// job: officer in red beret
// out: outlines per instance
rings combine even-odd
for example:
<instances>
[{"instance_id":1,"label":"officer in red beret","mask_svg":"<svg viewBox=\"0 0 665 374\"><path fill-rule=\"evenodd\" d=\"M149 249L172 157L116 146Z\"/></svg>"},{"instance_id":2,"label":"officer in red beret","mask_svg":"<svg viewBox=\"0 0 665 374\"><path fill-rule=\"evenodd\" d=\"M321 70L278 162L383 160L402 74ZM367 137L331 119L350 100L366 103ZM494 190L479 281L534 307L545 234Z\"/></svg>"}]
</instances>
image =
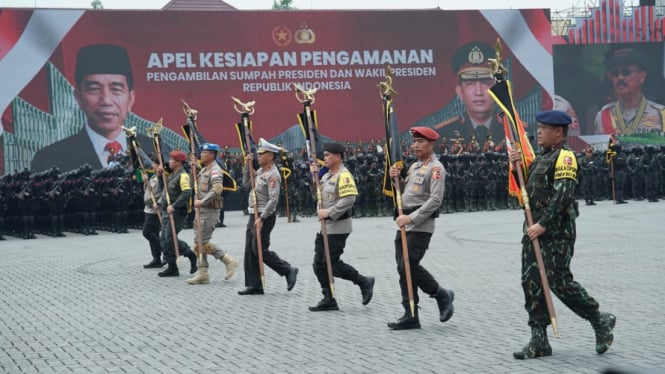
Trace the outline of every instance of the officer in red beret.
<instances>
[{"instance_id":1,"label":"officer in red beret","mask_svg":"<svg viewBox=\"0 0 665 374\"><path fill-rule=\"evenodd\" d=\"M396 167L391 167L389 171L391 178L400 177L402 189L403 212L395 218L399 228L405 228L406 234L414 300L415 304L415 316L411 316L410 304L406 279L405 267L403 262L401 232L397 231L394 242L396 258L398 269L404 315L395 322L388 323L388 327L394 330L415 329L420 328L418 312L418 288L437 301L440 314L439 318L441 322L445 322L451 318L454 310L453 306L454 292L443 288L425 268L420 264L429 246L430 240L435 228L435 220L443 200L445 181L445 169L438 159L433 157L435 141L439 138L437 132L427 127L412 127L411 132L413 139L411 147L412 154L417 157L417 161L412 164L405 175Z\"/></svg>"},{"instance_id":2,"label":"officer in red beret","mask_svg":"<svg viewBox=\"0 0 665 374\"><path fill-rule=\"evenodd\" d=\"M177 150L170 152L169 166L172 172L168 175L167 186L162 186L162 181L160 178L160 185L163 189L158 203L154 205L154 209L161 209L163 218L160 239L163 252L163 257L168 266L166 270L157 274L161 277L168 277L179 276L179 271L176 263L176 259L173 234L169 215L173 216L176 232L176 238L180 254L189 258L191 266L190 273L195 273L197 269L196 260L196 256L187 243L177 238L177 233L182 229L188 213L189 208L189 202L192 192L190 180L188 173L184 170L184 164L187 160L187 156L184 152ZM157 170L157 174L161 176L164 171L161 165Z\"/></svg>"}]
</instances>

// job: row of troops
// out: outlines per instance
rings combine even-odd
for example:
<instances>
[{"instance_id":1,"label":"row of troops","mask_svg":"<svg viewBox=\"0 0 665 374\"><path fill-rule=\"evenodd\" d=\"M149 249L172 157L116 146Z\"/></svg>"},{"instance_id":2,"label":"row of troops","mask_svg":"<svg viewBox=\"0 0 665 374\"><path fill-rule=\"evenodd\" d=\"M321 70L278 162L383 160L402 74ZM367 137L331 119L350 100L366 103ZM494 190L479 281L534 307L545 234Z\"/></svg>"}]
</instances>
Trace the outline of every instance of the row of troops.
<instances>
[{"instance_id":1,"label":"row of troops","mask_svg":"<svg viewBox=\"0 0 665 374\"><path fill-rule=\"evenodd\" d=\"M638 201L646 199L650 202L658 202L660 198L665 198L665 145L658 148L653 146L637 147L627 151L623 150L621 145L615 144L610 147L609 152L594 151L590 148L586 149L584 153L577 155L581 173L581 193L587 205L595 205L594 201L605 200L614 200L618 203L626 203L626 200L632 199Z\"/></svg>"},{"instance_id":2,"label":"row of troops","mask_svg":"<svg viewBox=\"0 0 665 374\"><path fill-rule=\"evenodd\" d=\"M36 233L57 237L64 236L65 231L93 235L99 230L124 233L130 228L141 229L143 222L143 190L140 175L136 174L128 158L118 158L117 165L107 169L93 170L88 164L63 174L55 167L40 173L30 174L27 170L4 176L0 181L0 238L4 234L25 238L34 238ZM610 157L606 151L594 151L590 148L576 155L580 168L577 198L584 198L587 205L595 205L595 201L614 200L619 204L631 200L657 202L659 198L665 198L665 146L636 147L626 152L617 144L612 146ZM508 167L507 152L499 150L480 153L469 152L440 154L436 156L444 166L447 174L445 196L439 213L447 213L520 208L516 200L507 195ZM383 182L385 177L384 154L380 145L370 142L367 147L345 145L345 154L352 154L344 162L358 184L359 194L353 206L355 217L389 216L393 214L392 200L383 193ZM297 216L314 216L315 206L311 192L311 176L305 151L294 154L281 152L276 159L282 182L278 212L280 216L289 216L289 222L298 222ZM237 180L242 179L243 156L219 150L218 164ZM248 192L243 185L237 195L246 214ZM416 159L405 146L403 156L408 166ZM186 228L193 227L194 215L192 210L184 223ZM223 198L218 227L224 227Z\"/></svg>"},{"instance_id":3,"label":"row of troops","mask_svg":"<svg viewBox=\"0 0 665 374\"><path fill-rule=\"evenodd\" d=\"M535 265L533 242L539 241L551 291L579 316L589 321L596 335L596 352L605 353L613 342L614 315L600 312L598 302L575 280L569 268L576 235L575 222L578 212L575 199L578 166L574 153L566 148L564 141L571 118L565 112L549 111L538 114L538 141L543 150L528 169L525 188L533 206L533 222L524 223L522 246L522 283L532 336L526 346L512 355L518 359L552 355L552 350L547 339L547 326L550 322L539 270ZM207 143L201 146L200 159L175 150L169 154L168 168L153 157L152 168L157 172L150 178L144 174L146 189L143 196L144 216L144 235L150 243L152 259L144 268L167 268L157 274L161 277L179 277L177 255L190 259L190 284L209 284L207 254L226 265L226 280L234 275L241 262L211 242L222 204L223 171L216 161L219 151L218 145ZM387 324L391 330L419 329L419 290L432 298L438 306L438 319L444 323L453 316L455 292L443 287L421 263L429 247L441 206L446 197L447 175L445 166L433 152L438 133L427 126L410 129L413 140L409 150L414 160L406 167L390 166L389 176L401 193L403 208L395 213L396 231L393 243L404 314L395 321ZM362 304L367 305L372 299L375 278L364 275L341 259L352 229L353 208L360 193L354 175L344 162L345 147L337 142L323 145L324 167L313 161L307 167L315 182L319 181L315 213L322 227L315 237L313 270L320 284L323 298L309 309L314 312L339 310L328 270L335 277L350 281L359 287ZM287 292L295 287L299 270L270 249L270 235L275 226L283 177L276 163L281 148L261 139L255 156L249 152L242 170L242 184L248 192L247 207L249 216L246 228L244 255L245 288L239 291L239 295L264 295L263 263L286 279ZM177 238L192 206L197 210L196 229L193 246ZM198 180L193 181L184 166L189 163L198 170ZM518 163L521 157L516 151L509 151L509 161ZM327 237L330 262L326 259L324 242Z\"/></svg>"}]
</instances>

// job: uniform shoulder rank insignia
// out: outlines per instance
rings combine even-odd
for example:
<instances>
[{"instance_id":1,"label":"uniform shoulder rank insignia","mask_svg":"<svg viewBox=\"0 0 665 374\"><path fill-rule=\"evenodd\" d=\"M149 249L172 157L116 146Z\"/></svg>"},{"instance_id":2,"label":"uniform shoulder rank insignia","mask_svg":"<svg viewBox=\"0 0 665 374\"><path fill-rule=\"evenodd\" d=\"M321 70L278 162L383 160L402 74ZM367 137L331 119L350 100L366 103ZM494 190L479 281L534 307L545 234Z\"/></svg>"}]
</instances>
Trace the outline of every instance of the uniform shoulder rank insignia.
<instances>
[{"instance_id":1,"label":"uniform shoulder rank insignia","mask_svg":"<svg viewBox=\"0 0 665 374\"><path fill-rule=\"evenodd\" d=\"M556 161L554 171L554 180L563 179L568 179L577 180L577 161L575 156L573 152L569 150L561 150Z\"/></svg>"}]
</instances>

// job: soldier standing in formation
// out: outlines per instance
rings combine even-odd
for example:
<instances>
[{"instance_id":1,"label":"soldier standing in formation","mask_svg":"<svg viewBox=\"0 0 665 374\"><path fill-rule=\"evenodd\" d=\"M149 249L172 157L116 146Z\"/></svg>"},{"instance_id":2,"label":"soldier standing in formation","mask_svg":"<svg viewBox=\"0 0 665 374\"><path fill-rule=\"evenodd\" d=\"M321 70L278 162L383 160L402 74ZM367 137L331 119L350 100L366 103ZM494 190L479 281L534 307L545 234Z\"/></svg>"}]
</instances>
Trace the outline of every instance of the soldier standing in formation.
<instances>
[{"instance_id":1,"label":"soldier standing in formation","mask_svg":"<svg viewBox=\"0 0 665 374\"><path fill-rule=\"evenodd\" d=\"M185 221L187 217L189 206L189 200L191 196L191 188L190 179L184 167L187 157L185 153L181 151L170 151L169 167L172 171L168 177L167 186L162 186L162 193L158 204L155 204L154 209L161 209L161 213L163 218L160 238L164 259L168 266L166 270L157 274L161 277L168 277L179 276L179 271L176 262L174 239L177 240L180 254L189 258L191 266L189 272L193 274L197 269L195 253L191 250L187 243L179 239L173 235L169 214L172 214L175 225L176 234L182 230ZM164 171L161 165L157 170L157 174L161 175ZM170 200L170 205L167 199L167 193Z\"/></svg>"},{"instance_id":2,"label":"soldier standing in formation","mask_svg":"<svg viewBox=\"0 0 665 374\"><path fill-rule=\"evenodd\" d=\"M594 163L593 152L592 148L586 148L585 151L585 155L580 161L580 168L582 179L582 190L586 205L596 205L593 200L594 200L593 188L595 180L596 167Z\"/></svg>"},{"instance_id":3,"label":"soldier standing in formation","mask_svg":"<svg viewBox=\"0 0 665 374\"><path fill-rule=\"evenodd\" d=\"M317 212L318 218L325 222L333 275L342 279L349 280L360 287L363 305L367 305L371 301L375 277L366 277L362 275L352 266L343 262L341 258L345 247L346 241L352 230L352 209L358 193L356 185L352 175L342 162L344 155L344 145L337 143L327 143L323 145L325 166L329 169L320 179L322 203ZM322 288L323 298L316 306L309 307L309 311L320 311L339 310L337 302L331 292L327 271L324 250L323 236L320 232L316 234L313 266L314 272ZM310 167L312 173L319 173L318 165L314 162Z\"/></svg>"},{"instance_id":4,"label":"soldier standing in formation","mask_svg":"<svg viewBox=\"0 0 665 374\"><path fill-rule=\"evenodd\" d=\"M279 198L281 179L275 160L281 149L261 138L257 152L259 156L259 169L255 170L254 181L254 186L250 186L249 167L252 167L253 157L251 152L247 154L245 166L243 170L243 184L249 191L249 211L250 215L246 230L245 254L244 258L245 284L246 288L238 292L239 295L247 295L264 294L258 261L257 231L262 245L263 262L275 271L281 276L285 276L287 284L287 290L291 291L295 285L298 272L298 268L292 266L287 262L283 260L274 252L269 250L270 242L270 234L276 222L276 210ZM253 212L258 209L259 218L255 220ZM255 192L256 196L256 206L252 197Z\"/></svg>"},{"instance_id":5,"label":"soldier standing in formation","mask_svg":"<svg viewBox=\"0 0 665 374\"><path fill-rule=\"evenodd\" d=\"M223 172L216 160L219 149L218 144L206 143L201 145L200 159L203 167L198 176L198 197L193 203L195 208L199 208L199 221L200 225L195 231L195 251L198 256L202 250L203 254L199 256L198 271L195 276L187 280L188 284L209 284L207 254L211 255L225 264L226 269L225 280L231 279L239 265L239 261L210 241L219 218L222 205L223 179ZM192 167L196 167L196 157L192 154ZM197 244L202 243L200 248Z\"/></svg>"},{"instance_id":6,"label":"soldier standing in formation","mask_svg":"<svg viewBox=\"0 0 665 374\"><path fill-rule=\"evenodd\" d=\"M530 166L526 183L526 189L531 203L534 225L524 224L522 244L522 283L532 336L528 344L522 350L513 353L515 359L525 359L552 355L552 350L548 342L546 329L550 321L546 305L544 292L540 280L540 275L536 262L532 240L539 240L550 289L562 302L578 315L591 323L596 335L596 351L600 354L606 352L613 341L613 329L617 320L613 314L599 312L599 305L579 283L575 282L569 267L573 254L576 235L575 220L577 213L575 198L575 187L577 183L577 164L574 153L564 145L567 134L567 127L572 121L571 117L563 111L552 110L539 113L536 117L538 123L537 132L537 142L543 149ZM518 151L510 151L510 162L518 162L522 159Z\"/></svg>"},{"instance_id":7,"label":"soldier standing in formation","mask_svg":"<svg viewBox=\"0 0 665 374\"><path fill-rule=\"evenodd\" d=\"M434 145L438 135L434 130L424 127L412 127L411 132L413 142L411 147L412 153L418 159L409 168L405 176L401 181L402 186L403 214L396 217L396 223L400 228L404 227L406 231L411 278L413 283L413 295L416 306L415 315L411 316L405 270L402 253L401 232L397 232L394 242L397 267L400 277L399 281L405 314L396 322L387 323L389 328L395 330L413 329L420 328L417 305L419 301L417 289L419 288L436 300L439 308L441 322L445 322L451 318L454 310L453 306L454 292L441 287L431 274L420 264L429 246L430 240L435 228L435 220L444 195L445 171L442 164L433 156ZM394 167L390 167L390 178L401 177L401 169Z\"/></svg>"}]
</instances>

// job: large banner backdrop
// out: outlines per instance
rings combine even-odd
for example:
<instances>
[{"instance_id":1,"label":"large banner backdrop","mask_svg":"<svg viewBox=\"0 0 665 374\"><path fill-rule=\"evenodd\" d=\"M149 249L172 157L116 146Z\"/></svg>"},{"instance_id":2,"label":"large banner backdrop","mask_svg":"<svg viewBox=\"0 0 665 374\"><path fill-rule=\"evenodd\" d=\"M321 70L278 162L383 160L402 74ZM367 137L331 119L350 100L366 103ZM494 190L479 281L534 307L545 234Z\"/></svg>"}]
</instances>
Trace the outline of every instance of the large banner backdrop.
<instances>
[{"instance_id":1,"label":"large banner backdrop","mask_svg":"<svg viewBox=\"0 0 665 374\"><path fill-rule=\"evenodd\" d=\"M322 135L341 141L366 142L383 137L383 120L377 83L383 80L385 68L389 64L394 70L395 103L401 132L414 124L437 127L456 117L462 117L465 107L456 90L460 47L475 43L493 47L498 37L502 39L518 108L526 121L533 125L533 115L543 108L551 108L554 87L552 71L552 36L547 12L542 10L466 11L307 11L277 12L273 11L229 12L18 10L0 10L0 110L2 114L2 174L29 167L34 154L42 148L81 131L87 120L74 97L76 58L79 48L100 43L119 45L127 50L134 78L135 102L125 123L127 127L136 126L141 135L161 117L169 131L162 136L170 148L187 147L180 131L185 119L181 106L181 98L198 111L200 130L208 141L235 148L238 144L233 124L239 120L230 96L246 101L256 101L256 112L252 117L255 135L280 142L291 149L303 147L295 114L303 109L295 97L290 82L300 83L306 88L318 88L315 106ZM462 55L462 62L484 62L489 56L479 52L479 48Z\"/></svg>"}]
</instances>

